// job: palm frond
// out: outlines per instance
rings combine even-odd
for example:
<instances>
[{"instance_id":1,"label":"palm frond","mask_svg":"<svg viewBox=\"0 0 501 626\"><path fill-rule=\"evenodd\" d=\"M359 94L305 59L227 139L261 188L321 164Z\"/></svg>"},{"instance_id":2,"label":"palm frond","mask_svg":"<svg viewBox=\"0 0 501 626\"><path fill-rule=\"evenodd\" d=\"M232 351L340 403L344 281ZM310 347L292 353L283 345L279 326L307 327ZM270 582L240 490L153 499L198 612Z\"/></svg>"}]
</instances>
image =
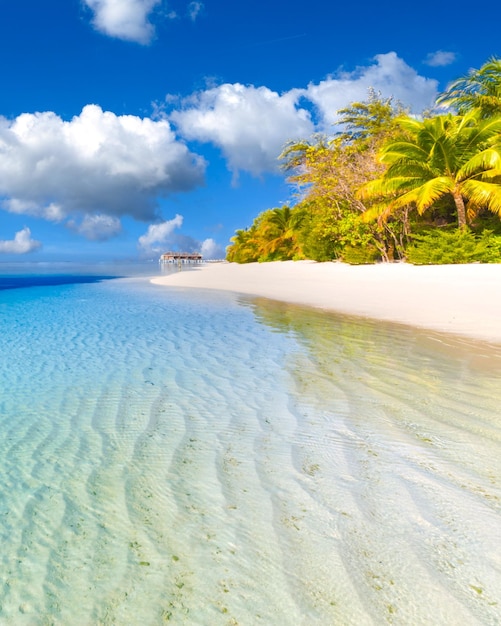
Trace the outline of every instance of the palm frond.
<instances>
[{"instance_id":1,"label":"palm frond","mask_svg":"<svg viewBox=\"0 0 501 626\"><path fill-rule=\"evenodd\" d=\"M414 118L407 116L403 116L396 120L397 125L406 133L414 135L419 131L421 126L421 122Z\"/></svg>"},{"instance_id":2,"label":"palm frond","mask_svg":"<svg viewBox=\"0 0 501 626\"><path fill-rule=\"evenodd\" d=\"M405 141L395 141L384 147L380 154L380 162L387 164L391 164L403 158L414 160L419 162L427 158L428 154L422 147L413 143Z\"/></svg>"},{"instance_id":3,"label":"palm frond","mask_svg":"<svg viewBox=\"0 0 501 626\"><path fill-rule=\"evenodd\" d=\"M373 204L363 213L361 217L363 222L368 223L376 221L380 222L384 222L390 217L392 212L391 203L385 202L378 202Z\"/></svg>"},{"instance_id":4,"label":"palm frond","mask_svg":"<svg viewBox=\"0 0 501 626\"><path fill-rule=\"evenodd\" d=\"M437 103L455 107L461 113L477 110L485 118L490 116L497 111L501 111L501 59L493 57L479 69L471 69L466 76L461 77L450 84L445 92L438 97Z\"/></svg>"},{"instance_id":5,"label":"palm frond","mask_svg":"<svg viewBox=\"0 0 501 626\"><path fill-rule=\"evenodd\" d=\"M454 142L451 137L444 135L441 137L437 137L429 153L429 163L431 167L440 169L440 170L448 172L453 172L456 166L456 152L454 149Z\"/></svg>"},{"instance_id":6,"label":"palm frond","mask_svg":"<svg viewBox=\"0 0 501 626\"><path fill-rule=\"evenodd\" d=\"M487 208L492 212L501 216L501 185L487 182L469 179L461 187L463 195L477 208Z\"/></svg>"},{"instance_id":7,"label":"palm frond","mask_svg":"<svg viewBox=\"0 0 501 626\"><path fill-rule=\"evenodd\" d=\"M470 133L465 133L466 140L464 148L467 150L480 145L491 143L493 139L498 138L501 133L501 116L495 116L491 118L483 120L478 118L478 115L470 115L474 121L474 125L468 129Z\"/></svg>"},{"instance_id":8,"label":"palm frond","mask_svg":"<svg viewBox=\"0 0 501 626\"><path fill-rule=\"evenodd\" d=\"M390 166L386 172L384 177L405 177L425 181L432 179L440 175L441 171L435 168L432 168L427 162L401 159Z\"/></svg>"},{"instance_id":9,"label":"palm frond","mask_svg":"<svg viewBox=\"0 0 501 626\"><path fill-rule=\"evenodd\" d=\"M359 200L368 200L391 197L394 192L392 182L384 178L380 178L368 182L359 187L355 195Z\"/></svg>"},{"instance_id":10,"label":"palm frond","mask_svg":"<svg viewBox=\"0 0 501 626\"><path fill-rule=\"evenodd\" d=\"M472 178L483 181L487 182L491 182L496 184L501 185L501 168L492 168L492 169L484 171Z\"/></svg>"},{"instance_id":11,"label":"palm frond","mask_svg":"<svg viewBox=\"0 0 501 626\"><path fill-rule=\"evenodd\" d=\"M454 188L453 183L449 177L438 177L424 183L420 186L410 190L400 196L392 202L392 207L396 209L407 205L413 203L420 214L433 205L438 199L451 192Z\"/></svg>"},{"instance_id":12,"label":"palm frond","mask_svg":"<svg viewBox=\"0 0 501 626\"><path fill-rule=\"evenodd\" d=\"M478 153L471 157L457 172L455 177L457 181L462 181L473 176L485 173L489 170L497 169L501 168L501 149L490 148Z\"/></svg>"}]
</instances>

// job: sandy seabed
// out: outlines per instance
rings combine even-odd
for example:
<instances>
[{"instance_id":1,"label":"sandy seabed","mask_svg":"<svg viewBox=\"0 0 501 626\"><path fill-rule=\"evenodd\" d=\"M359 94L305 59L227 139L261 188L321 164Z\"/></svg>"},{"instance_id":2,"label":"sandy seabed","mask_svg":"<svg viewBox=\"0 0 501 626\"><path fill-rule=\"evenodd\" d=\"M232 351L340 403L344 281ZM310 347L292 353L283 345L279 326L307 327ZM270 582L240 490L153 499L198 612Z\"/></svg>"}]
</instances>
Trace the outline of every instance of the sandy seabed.
<instances>
[{"instance_id":1,"label":"sandy seabed","mask_svg":"<svg viewBox=\"0 0 501 626\"><path fill-rule=\"evenodd\" d=\"M287 261L283 262L243 264L217 263L204 265L192 271L181 271L153 279L154 283L175 286L232 291L354 315L407 324L501 344L501 264L479 264L424 266L415 266L404 263L385 263L373 265L353 266L337 262Z\"/></svg>"},{"instance_id":2,"label":"sandy seabed","mask_svg":"<svg viewBox=\"0 0 501 626\"><path fill-rule=\"evenodd\" d=\"M323 312L333 304L316 304L320 309L223 291L150 285L142 278L49 288L5 290L0 305L0 353L9 356L2 373L0 424L0 535L1 539L0 626L72 625L281 626L499 626L501 620L501 352L499 346L407 326ZM285 271L297 277L317 269L362 273L372 269L301 263L248 267L219 265L198 271L174 272L173 281L214 279L229 271L242 278L222 281L229 288L258 294L265 286L276 300L283 277L270 284L255 272ZM329 290L341 294L343 283L366 295L367 316L373 301L355 279L331 284ZM290 284L293 300L309 292L299 278ZM374 267L375 275L413 269ZM244 284L247 271L255 284Z\"/></svg>"},{"instance_id":3,"label":"sandy seabed","mask_svg":"<svg viewBox=\"0 0 501 626\"><path fill-rule=\"evenodd\" d=\"M280 502L277 517L288 530L282 536L284 570L304 579L305 587L293 586L292 595L301 598L299 610L289 623L312 624L382 624L450 626L454 624L501 624L500 479L500 424L501 265L414 266L403 263L360 266L304 261L240 265L227 263L210 264L187 271L171 271L153 282L181 289L218 290L253 296L256 315L268 324L275 320L277 329L287 328L309 351L290 368L298 426L288 433L292 446L288 455L279 446L270 453L269 442L237 457L259 464L262 459L270 476L287 466L286 457L297 472L293 488ZM314 309L281 305L273 300L335 312L342 315L316 315ZM269 420L274 432L277 427L276 416ZM401 329L378 320L404 325Z\"/></svg>"}]
</instances>

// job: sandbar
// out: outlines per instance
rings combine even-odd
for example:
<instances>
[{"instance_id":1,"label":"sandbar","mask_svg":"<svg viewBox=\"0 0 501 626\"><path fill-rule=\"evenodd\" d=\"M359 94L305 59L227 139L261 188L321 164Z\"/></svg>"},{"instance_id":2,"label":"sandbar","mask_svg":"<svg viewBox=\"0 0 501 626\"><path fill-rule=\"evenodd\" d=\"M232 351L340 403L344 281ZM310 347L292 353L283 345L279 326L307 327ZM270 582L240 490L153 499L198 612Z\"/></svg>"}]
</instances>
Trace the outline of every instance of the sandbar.
<instances>
[{"instance_id":1,"label":"sandbar","mask_svg":"<svg viewBox=\"0 0 501 626\"><path fill-rule=\"evenodd\" d=\"M174 287L221 290L267 298L347 314L405 324L494 343L501 344L501 264L481 264L414 266L403 262L353 266L339 262L286 261L281 262L240 264L230 263L208 263L189 270L182 269L152 279L152 283Z\"/></svg>"}]
</instances>

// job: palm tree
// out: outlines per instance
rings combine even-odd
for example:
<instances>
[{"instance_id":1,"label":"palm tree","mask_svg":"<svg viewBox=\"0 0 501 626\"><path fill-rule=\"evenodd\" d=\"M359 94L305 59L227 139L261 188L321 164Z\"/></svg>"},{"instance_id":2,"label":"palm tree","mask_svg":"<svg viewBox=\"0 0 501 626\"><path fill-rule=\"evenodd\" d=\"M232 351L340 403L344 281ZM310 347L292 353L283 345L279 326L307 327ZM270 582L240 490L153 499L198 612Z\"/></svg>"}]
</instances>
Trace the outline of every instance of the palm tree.
<instances>
[{"instance_id":1,"label":"palm tree","mask_svg":"<svg viewBox=\"0 0 501 626\"><path fill-rule=\"evenodd\" d=\"M229 262L246 263L256 261L259 255L257 248L257 244L255 236L255 227L253 226L248 229L238 229L230 240L232 244L226 248L226 257Z\"/></svg>"},{"instance_id":2,"label":"palm tree","mask_svg":"<svg viewBox=\"0 0 501 626\"><path fill-rule=\"evenodd\" d=\"M281 206L283 207L273 209L269 219L270 223L277 227L278 231L285 237L291 237L295 223L294 213L288 205Z\"/></svg>"},{"instance_id":3,"label":"palm tree","mask_svg":"<svg viewBox=\"0 0 501 626\"><path fill-rule=\"evenodd\" d=\"M469 73L450 84L445 92L439 96L436 103L454 107L461 114L475 109L479 109L483 118L501 114L501 59L493 57L479 69L472 69Z\"/></svg>"},{"instance_id":4,"label":"palm tree","mask_svg":"<svg viewBox=\"0 0 501 626\"><path fill-rule=\"evenodd\" d=\"M263 233L266 243L264 247L265 256L282 260L289 259L300 253L300 247L297 241L296 233L301 224L302 218L302 214L291 209L287 204L282 207L273 209L267 212L265 218L262 223L264 232Z\"/></svg>"},{"instance_id":5,"label":"palm tree","mask_svg":"<svg viewBox=\"0 0 501 626\"><path fill-rule=\"evenodd\" d=\"M383 146L379 154L380 161L388 166L383 176L362 186L358 192L360 198L376 201L375 207L367 212L367 218L377 215L384 220L396 210L408 206L414 206L420 215L444 196L452 197L456 208L459 228L464 228L470 219L483 207L501 216L501 116L483 120L477 110L463 116L449 114L421 120L402 118L399 123L404 135L401 140L393 140Z\"/></svg>"}]
</instances>

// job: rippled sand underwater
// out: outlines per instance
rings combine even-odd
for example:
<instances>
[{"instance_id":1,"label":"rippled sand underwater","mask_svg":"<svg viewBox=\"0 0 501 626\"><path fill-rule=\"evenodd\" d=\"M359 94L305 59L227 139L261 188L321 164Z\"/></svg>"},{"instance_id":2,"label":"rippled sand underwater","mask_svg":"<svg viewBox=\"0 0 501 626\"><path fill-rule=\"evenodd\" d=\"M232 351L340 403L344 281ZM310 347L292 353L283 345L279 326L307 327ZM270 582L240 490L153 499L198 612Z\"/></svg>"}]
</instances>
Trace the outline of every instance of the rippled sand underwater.
<instances>
[{"instance_id":1,"label":"rippled sand underwater","mask_svg":"<svg viewBox=\"0 0 501 626\"><path fill-rule=\"evenodd\" d=\"M329 315L279 303L212 292L166 289L136 279L16 290L0 293L0 352L2 356L0 410L0 625L53 624L58 626L179 624L265 626L398 624L403 625L499 624L501 620L501 350L396 326Z\"/></svg>"}]
</instances>

